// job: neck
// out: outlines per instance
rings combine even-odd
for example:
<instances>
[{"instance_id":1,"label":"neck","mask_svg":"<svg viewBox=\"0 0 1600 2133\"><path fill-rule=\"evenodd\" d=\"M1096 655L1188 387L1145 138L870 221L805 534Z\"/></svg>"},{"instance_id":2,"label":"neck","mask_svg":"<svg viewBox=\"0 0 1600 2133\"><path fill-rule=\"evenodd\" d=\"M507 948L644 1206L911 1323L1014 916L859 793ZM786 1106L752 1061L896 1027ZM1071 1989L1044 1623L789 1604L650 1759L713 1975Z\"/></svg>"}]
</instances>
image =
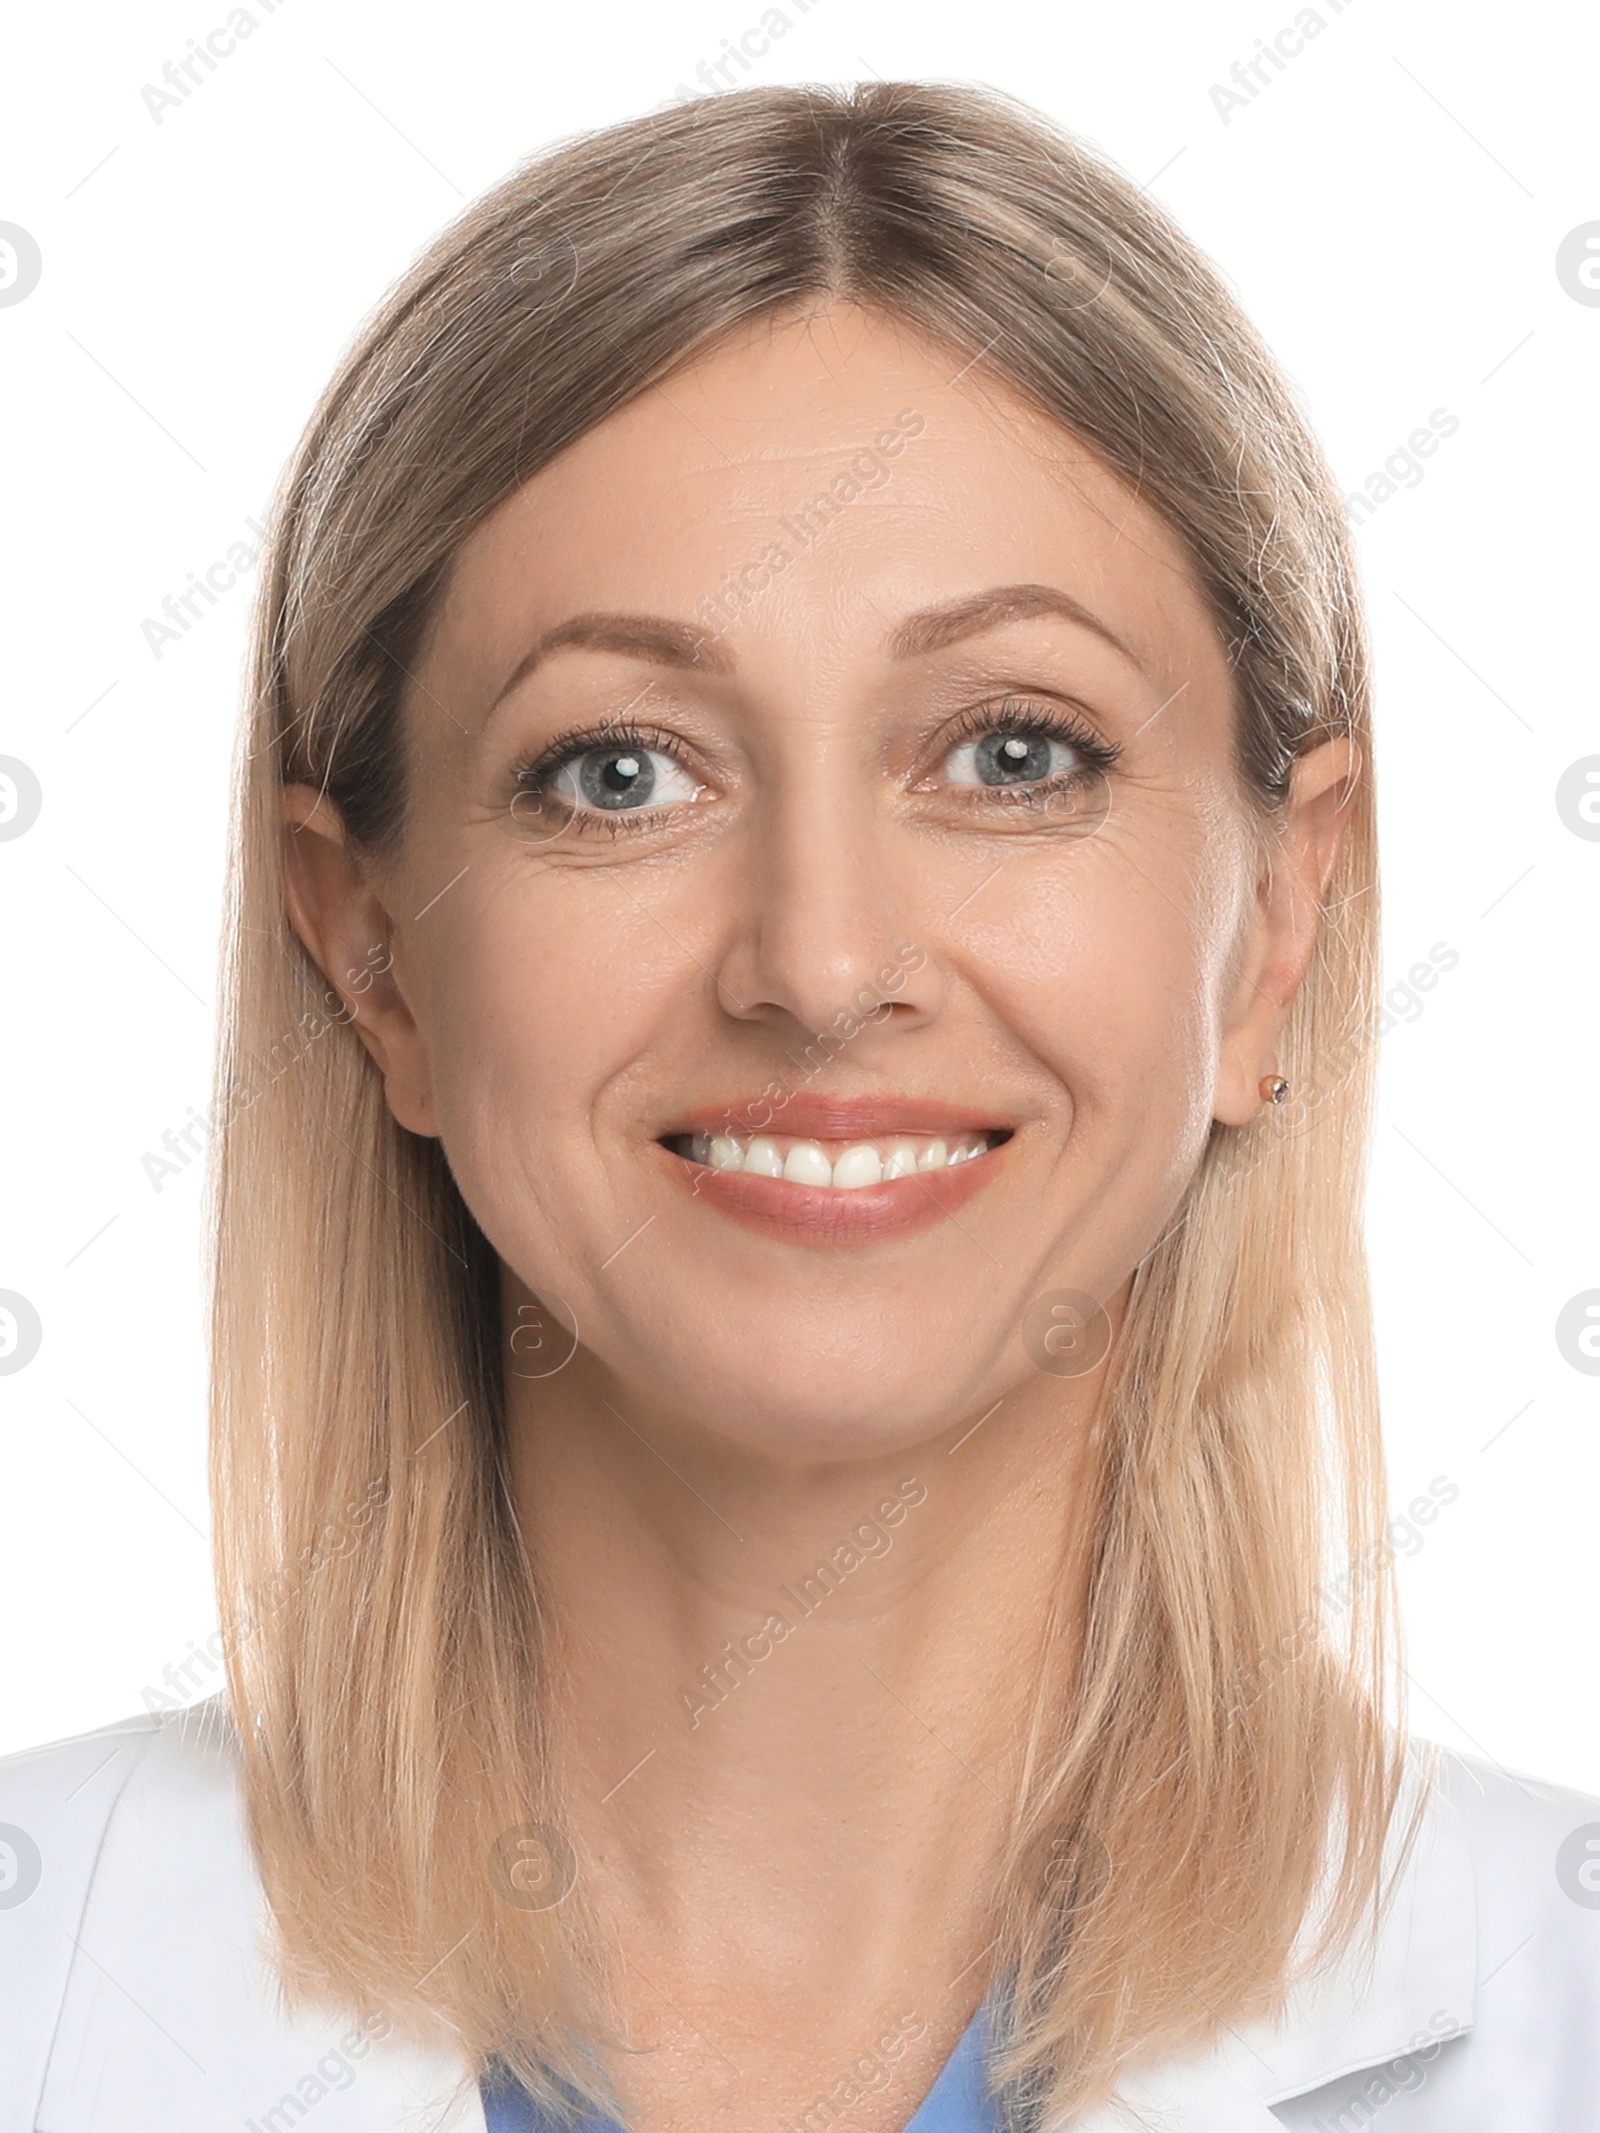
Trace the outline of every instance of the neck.
<instances>
[{"instance_id":1,"label":"neck","mask_svg":"<svg viewBox=\"0 0 1600 2133\"><path fill-rule=\"evenodd\" d=\"M961 1417L937 1438L856 1458L754 1454L658 1410L581 1350L555 1378L510 1384L513 1481L549 1636L552 1754L592 1903L628 1959L692 1997L696 1980L743 1994L817 1995L817 2005L883 2007L886 2021L913 2012L956 2034L983 1992L995 1870L1014 1804L1047 1620L1060 1606L1096 1383L1033 1375L986 1416ZM895 2004L942 1997L940 2013Z\"/></svg>"}]
</instances>

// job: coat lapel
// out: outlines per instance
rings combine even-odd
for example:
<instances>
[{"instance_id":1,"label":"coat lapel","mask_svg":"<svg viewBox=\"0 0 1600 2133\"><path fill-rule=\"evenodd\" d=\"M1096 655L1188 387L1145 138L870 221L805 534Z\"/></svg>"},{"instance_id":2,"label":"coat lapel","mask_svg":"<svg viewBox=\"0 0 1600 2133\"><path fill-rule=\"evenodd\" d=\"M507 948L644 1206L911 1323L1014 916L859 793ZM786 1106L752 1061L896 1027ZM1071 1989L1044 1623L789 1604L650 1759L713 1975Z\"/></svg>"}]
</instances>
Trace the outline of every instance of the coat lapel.
<instances>
[{"instance_id":1,"label":"coat lapel","mask_svg":"<svg viewBox=\"0 0 1600 2133\"><path fill-rule=\"evenodd\" d=\"M1079 2133L1283 2133L1269 2106L1312 2092L1343 2075L1386 2065L1469 2028L1474 2018L1477 1968L1477 1920L1473 1865L1466 1835L1450 1802L1432 1785L1428 1750L1411 1754L1396 1827L1403 1829L1420 1794L1428 1800L1415 1841L1394 1879L1391 1898L1375 1929L1323 1974L1308 1978L1291 1992L1280 2019L1227 2031L1218 2045L1201 2059L1144 2070L1124 2081L1119 2102L1075 2125Z\"/></svg>"},{"instance_id":2,"label":"coat lapel","mask_svg":"<svg viewBox=\"0 0 1600 2133\"><path fill-rule=\"evenodd\" d=\"M482 2106L471 2072L459 2055L364 2033L343 2013L284 2008L268 1957L270 1919L243 1828L231 1729L220 1698L158 1723L124 1772L81 1913L62 1913L67 1975L35 2124L41 2133L308 2133L485 2133ZM1447 1800L1431 1786L1428 1809L1376 1932L1328 1972L1295 1988L1279 2021L1229 2031L1207 2056L1130 2075L1115 2104L1079 2122L1076 2133L1282 2133L1271 2107L1350 2073L1388 2063L1473 2021L1477 1939L1473 1871L1465 1836ZM1402 1815L1427 1775L1413 1758Z\"/></svg>"}]
</instances>

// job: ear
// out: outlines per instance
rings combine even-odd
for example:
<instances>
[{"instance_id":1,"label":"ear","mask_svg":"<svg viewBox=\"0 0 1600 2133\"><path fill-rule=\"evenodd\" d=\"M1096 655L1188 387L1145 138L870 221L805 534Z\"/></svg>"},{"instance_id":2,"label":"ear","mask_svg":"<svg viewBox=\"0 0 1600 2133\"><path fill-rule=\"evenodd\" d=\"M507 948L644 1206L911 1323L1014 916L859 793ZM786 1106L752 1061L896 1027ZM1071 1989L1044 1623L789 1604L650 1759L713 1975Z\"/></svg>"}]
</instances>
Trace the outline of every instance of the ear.
<instances>
[{"instance_id":1,"label":"ear","mask_svg":"<svg viewBox=\"0 0 1600 2133\"><path fill-rule=\"evenodd\" d=\"M285 894L289 918L299 939L344 1003L345 1011L384 1078L387 1102L396 1120L411 1132L432 1137L438 1134L426 1050L407 995L393 923L372 879L352 847L337 806L314 786L293 783L282 790Z\"/></svg>"},{"instance_id":2,"label":"ear","mask_svg":"<svg viewBox=\"0 0 1600 2133\"><path fill-rule=\"evenodd\" d=\"M1234 1125L1248 1124L1261 1109L1260 1080L1277 1071L1276 1050L1286 1016L1315 950L1325 896L1350 817L1362 763L1354 742L1341 737L1320 744L1295 761L1287 802L1271 828L1269 856L1260 880L1221 1043L1213 1112L1218 1122Z\"/></svg>"}]
</instances>

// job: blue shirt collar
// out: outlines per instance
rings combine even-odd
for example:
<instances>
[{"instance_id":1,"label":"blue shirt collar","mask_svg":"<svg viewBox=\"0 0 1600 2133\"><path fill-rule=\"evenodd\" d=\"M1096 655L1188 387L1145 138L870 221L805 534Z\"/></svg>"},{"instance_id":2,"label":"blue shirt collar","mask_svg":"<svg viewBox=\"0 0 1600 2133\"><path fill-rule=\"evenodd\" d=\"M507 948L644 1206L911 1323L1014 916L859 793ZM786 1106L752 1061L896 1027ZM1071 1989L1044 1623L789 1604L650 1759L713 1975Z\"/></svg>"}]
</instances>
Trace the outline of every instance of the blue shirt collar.
<instances>
[{"instance_id":1,"label":"blue shirt collar","mask_svg":"<svg viewBox=\"0 0 1600 2133\"><path fill-rule=\"evenodd\" d=\"M1005 2133L1005 2120L998 2100L989 2089L984 2072L990 2040L989 2011L986 2005L978 2011L904 2129L904 2133ZM556 2122L538 2108L521 2086L486 2078L481 2087L487 2133L558 2133ZM623 2133L614 2123L591 2115L559 2133Z\"/></svg>"}]
</instances>

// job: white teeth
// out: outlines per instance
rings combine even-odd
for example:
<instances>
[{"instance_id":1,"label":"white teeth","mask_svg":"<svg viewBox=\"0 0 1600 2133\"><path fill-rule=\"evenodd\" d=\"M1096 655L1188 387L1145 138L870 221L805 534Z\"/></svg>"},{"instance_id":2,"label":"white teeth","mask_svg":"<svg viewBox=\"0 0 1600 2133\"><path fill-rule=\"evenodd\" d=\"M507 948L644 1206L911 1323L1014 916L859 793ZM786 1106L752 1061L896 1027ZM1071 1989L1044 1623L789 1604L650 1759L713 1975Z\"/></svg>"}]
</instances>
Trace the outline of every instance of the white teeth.
<instances>
[{"instance_id":1,"label":"white teeth","mask_svg":"<svg viewBox=\"0 0 1600 2133\"><path fill-rule=\"evenodd\" d=\"M847 1148L832 1164L831 1183L837 1188L854 1189L878 1185L883 1179L883 1164L877 1148L869 1143L858 1143ZM786 1164L786 1175L790 1174Z\"/></svg>"},{"instance_id":2,"label":"white teeth","mask_svg":"<svg viewBox=\"0 0 1600 2133\"><path fill-rule=\"evenodd\" d=\"M745 1150L743 1168L748 1173L776 1178L785 1175L785 1159L775 1140L767 1136L758 1136L751 1140Z\"/></svg>"},{"instance_id":3,"label":"white teeth","mask_svg":"<svg viewBox=\"0 0 1600 2133\"><path fill-rule=\"evenodd\" d=\"M788 1181L811 1186L830 1186L835 1182L833 1166L820 1144L814 1141L797 1140L791 1146L783 1163L782 1174Z\"/></svg>"},{"instance_id":4,"label":"white teeth","mask_svg":"<svg viewBox=\"0 0 1600 2133\"><path fill-rule=\"evenodd\" d=\"M919 1143L907 1137L898 1137L885 1144L883 1157L882 1174L885 1182L914 1174L917 1170L920 1151Z\"/></svg>"},{"instance_id":5,"label":"white teeth","mask_svg":"<svg viewBox=\"0 0 1600 2133\"><path fill-rule=\"evenodd\" d=\"M954 1139L900 1135L877 1142L861 1141L841 1147L811 1139L757 1135L746 1141L735 1135L697 1133L687 1137L690 1160L723 1172L740 1172L817 1187L856 1190L954 1166L988 1152L988 1140L984 1134L967 1134Z\"/></svg>"}]
</instances>

